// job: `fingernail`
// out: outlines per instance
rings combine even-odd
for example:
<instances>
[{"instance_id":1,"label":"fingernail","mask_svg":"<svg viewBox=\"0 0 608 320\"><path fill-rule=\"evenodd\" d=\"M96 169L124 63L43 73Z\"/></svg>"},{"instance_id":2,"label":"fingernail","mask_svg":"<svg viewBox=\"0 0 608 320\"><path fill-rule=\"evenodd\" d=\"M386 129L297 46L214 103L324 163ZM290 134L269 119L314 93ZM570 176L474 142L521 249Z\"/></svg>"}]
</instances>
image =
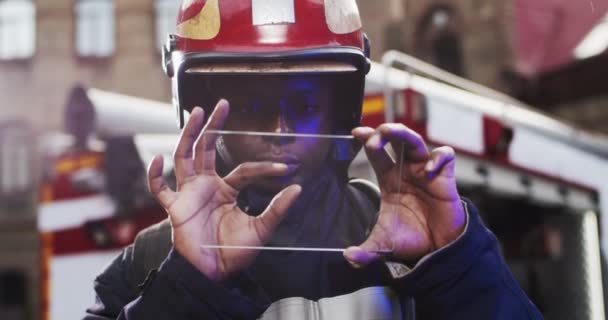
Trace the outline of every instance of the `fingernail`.
<instances>
[{"instance_id":1,"label":"fingernail","mask_svg":"<svg viewBox=\"0 0 608 320\"><path fill-rule=\"evenodd\" d=\"M362 266L359 264L352 262L349 263L353 266L351 267L353 267L357 269L360 269Z\"/></svg>"},{"instance_id":2,"label":"fingernail","mask_svg":"<svg viewBox=\"0 0 608 320\"><path fill-rule=\"evenodd\" d=\"M428 161L425 167L426 172L427 171L432 171L434 167L434 162L432 161Z\"/></svg>"},{"instance_id":3,"label":"fingernail","mask_svg":"<svg viewBox=\"0 0 608 320\"><path fill-rule=\"evenodd\" d=\"M273 163L272 166L273 168L278 169L284 170L288 168L288 166L286 164L282 163Z\"/></svg>"}]
</instances>

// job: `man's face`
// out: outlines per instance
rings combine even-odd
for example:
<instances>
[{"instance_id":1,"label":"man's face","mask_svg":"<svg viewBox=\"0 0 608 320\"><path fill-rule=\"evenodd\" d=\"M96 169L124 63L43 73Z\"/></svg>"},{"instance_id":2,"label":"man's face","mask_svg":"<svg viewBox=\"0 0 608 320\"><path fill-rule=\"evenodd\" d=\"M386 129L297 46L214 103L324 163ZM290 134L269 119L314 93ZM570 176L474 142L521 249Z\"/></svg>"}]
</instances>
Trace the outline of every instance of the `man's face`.
<instances>
[{"instance_id":1,"label":"man's face","mask_svg":"<svg viewBox=\"0 0 608 320\"><path fill-rule=\"evenodd\" d=\"M310 75L288 76L246 76L240 81L231 81L218 86L219 94L230 102L230 112L224 130L269 133L278 135L223 135L226 148L235 165L247 162L266 161L286 163L290 169L288 176L275 178L265 178L254 185L267 192L276 192L288 185L296 183L301 184L314 176L327 158L331 143L328 139L309 137L297 137L281 134L331 134L332 82L327 77Z\"/></svg>"}]
</instances>

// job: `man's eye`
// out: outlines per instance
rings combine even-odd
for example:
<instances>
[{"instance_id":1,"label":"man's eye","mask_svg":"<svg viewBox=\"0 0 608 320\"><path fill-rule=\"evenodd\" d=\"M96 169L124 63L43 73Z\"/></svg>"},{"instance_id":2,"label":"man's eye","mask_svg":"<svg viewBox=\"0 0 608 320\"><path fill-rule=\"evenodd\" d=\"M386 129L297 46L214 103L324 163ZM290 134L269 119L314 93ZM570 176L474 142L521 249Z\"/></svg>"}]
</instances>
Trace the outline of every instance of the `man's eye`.
<instances>
[{"instance_id":1,"label":"man's eye","mask_svg":"<svg viewBox=\"0 0 608 320\"><path fill-rule=\"evenodd\" d=\"M237 107L237 111L241 113L256 113L260 111L260 107L259 103L253 102L249 103L245 103L241 104Z\"/></svg>"},{"instance_id":2,"label":"man's eye","mask_svg":"<svg viewBox=\"0 0 608 320\"><path fill-rule=\"evenodd\" d=\"M316 116L322 108L319 105L315 104L303 103L299 103L301 104L292 105L290 109L291 109L294 116L306 117L311 116Z\"/></svg>"},{"instance_id":3,"label":"man's eye","mask_svg":"<svg viewBox=\"0 0 608 320\"><path fill-rule=\"evenodd\" d=\"M295 111L296 112L301 115L312 115L317 114L320 110L320 106L316 104L302 103L300 104L295 105L297 106L292 107Z\"/></svg>"},{"instance_id":4,"label":"man's eye","mask_svg":"<svg viewBox=\"0 0 608 320\"><path fill-rule=\"evenodd\" d=\"M320 110L320 106L316 104L308 104L304 106L304 111L309 114L318 113Z\"/></svg>"},{"instance_id":5,"label":"man's eye","mask_svg":"<svg viewBox=\"0 0 608 320\"><path fill-rule=\"evenodd\" d=\"M312 115L316 114L321 110L321 106L314 100L313 94L305 92L298 92L289 96L287 100L286 99L286 104L296 112L302 115Z\"/></svg>"}]
</instances>

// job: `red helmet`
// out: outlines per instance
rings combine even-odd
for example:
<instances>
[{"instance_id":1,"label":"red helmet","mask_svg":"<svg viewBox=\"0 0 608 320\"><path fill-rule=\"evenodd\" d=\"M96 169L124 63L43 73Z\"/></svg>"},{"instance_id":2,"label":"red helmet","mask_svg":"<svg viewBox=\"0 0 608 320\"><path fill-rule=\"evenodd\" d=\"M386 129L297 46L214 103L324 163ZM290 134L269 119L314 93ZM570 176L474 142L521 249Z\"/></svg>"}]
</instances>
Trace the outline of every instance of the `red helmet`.
<instances>
[{"instance_id":1,"label":"red helmet","mask_svg":"<svg viewBox=\"0 0 608 320\"><path fill-rule=\"evenodd\" d=\"M361 21L355 0L184 0L179 11L176 34L171 36L163 49L163 67L166 74L172 78L173 103L176 107L180 129L184 125L183 110L189 111L196 105L211 109L217 101L206 101L205 97L210 95L192 81L190 76L193 72L199 77L245 73L267 74L318 73L340 74L338 90L344 90L343 99L339 103L341 110L337 110L345 130L349 130L358 125L361 117L365 75L369 70L369 43L361 28Z\"/></svg>"}]
</instances>

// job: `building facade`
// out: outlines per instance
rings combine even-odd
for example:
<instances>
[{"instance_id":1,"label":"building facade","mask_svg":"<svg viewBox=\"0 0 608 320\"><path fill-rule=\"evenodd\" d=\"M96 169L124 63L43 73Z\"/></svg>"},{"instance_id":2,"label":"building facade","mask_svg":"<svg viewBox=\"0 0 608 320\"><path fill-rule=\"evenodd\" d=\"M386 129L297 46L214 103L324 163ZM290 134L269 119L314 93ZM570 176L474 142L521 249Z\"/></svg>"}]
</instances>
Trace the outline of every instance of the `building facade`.
<instances>
[{"instance_id":1,"label":"building facade","mask_svg":"<svg viewBox=\"0 0 608 320\"><path fill-rule=\"evenodd\" d=\"M56 130L62 127L63 109L67 94L74 85L80 84L105 90L167 102L171 99L169 83L160 68L160 44L174 21L171 15L179 4L179 0L58 0L52 1L4 0L2 1L28 3L32 11L22 10L31 17L20 23L29 24L35 40L19 55L0 54L0 118L22 118L45 130ZM499 77L501 66L509 65L508 30L499 18L502 12L492 0L462 0L441 4L431 0L419 1L387 0L382 1L362 0L359 2L365 29L373 44L372 58L377 61L387 48L397 49L435 63L489 86L500 89L504 87ZM10 39L0 37L0 47L11 44ZM21 31L22 37L27 37L27 32Z\"/></svg>"},{"instance_id":2,"label":"building facade","mask_svg":"<svg viewBox=\"0 0 608 320\"><path fill-rule=\"evenodd\" d=\"M52 1L2 0L7 1L32 3L34 10L35 41L31 52L15 57L10 56L0 60L0 110L0 119L22 118L43 130L56 130L62 127L63 110L70 89L76 84L162 101L169 101L170 93L169 84L160 67L159 33L173 23L174 19L166 17L173 7L177 8L179 1L123 0L118 1L92 0L56 0ZM8 45L10 41L0 38L0 46Z\"/></svg>"},{"instance_id":3,"label":"building facade","mask_svg":"<svg viewBox=\"0 0 608 320\"><path fill-rule=\"evenodd\" d=\"M166 102L170 100L170 86L160 67L160 46L167 33L172 30L180 0L0 0L0 119L21 118L44 130L56 130L62 127L63 109L68 92L75 84ZM503 92L516 93L505 74L518 72L517 50L518 43L516 22L521 15L521 1L463 0L446 1L442 0L358 0L365 28L372 42L372 58L377 61L387 49L396 49L435 64L447 70ZM576 122L576 114L569 105L552 109ZM592 102L594 112L600 103ZM595 120L598 115L591 111Z\"/></svg>"},{"instance_id":4,"label":"building facade","mask_svg":"<svg viewBox=\"0 0 608 320\"><path fill-rule=\"evenodd\" d=\"M444 69L495 89L505 91L506 86L501 74L513 64L512 38L510 21L511 9L508 1L471 0L439 1L434 0L414 1L401 1L402 16L385 27L385 48L402 51L438 66Z\"/></svg>"}]
</instances>

